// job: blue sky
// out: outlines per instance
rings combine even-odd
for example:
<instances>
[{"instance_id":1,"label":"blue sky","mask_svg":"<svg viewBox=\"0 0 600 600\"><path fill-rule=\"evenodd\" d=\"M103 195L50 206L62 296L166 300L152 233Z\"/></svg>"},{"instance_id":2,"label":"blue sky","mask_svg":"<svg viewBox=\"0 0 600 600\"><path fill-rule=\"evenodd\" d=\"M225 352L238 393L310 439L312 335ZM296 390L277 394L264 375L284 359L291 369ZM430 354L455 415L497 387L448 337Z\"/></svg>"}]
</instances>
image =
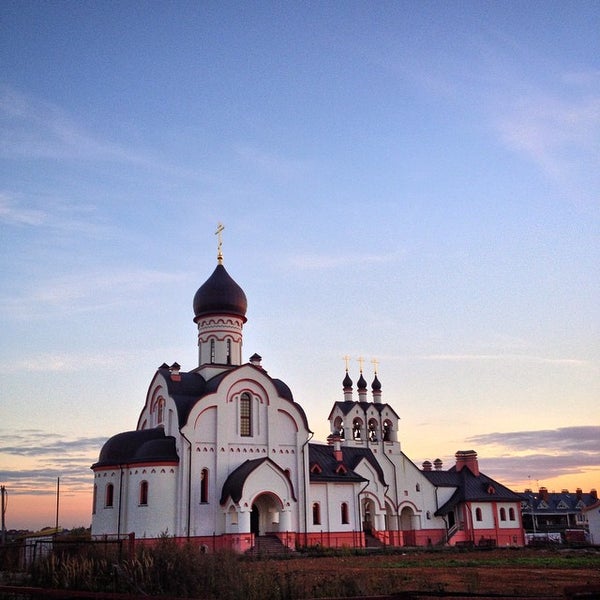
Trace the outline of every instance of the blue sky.
<instances>
[{"instance_id":1,"label":"blue sky","mask_svg":"<svg viewBox=\"0 0 600 600\"><path fill-rule=\"evenodd\" d=\"M254 2L104 3L4 1L0 6L0 279L1 373L0 479L14 497L32 501L27 514L7 513L9 527L52 525L56 476L60 476L64 499L63 525L88 524L92 482L89 467L106 437L135 427L154 368L177 360L186 371L198 365L191 298L215 267L217 222L223 222L225 267L247 293L249 306L244 336L244 358L258 351L269 374L288 382L318 439L325 439L330 405L342 397L343 355L351 355L350 376L357 381L359 355L365 358L365 378L372 380L371 358L377 358L384 397L400 413L403 449L417 463L440 456L448 467L456 450L474 447L487 474L513 487L597 487L600 477L600 313L600 5L595 2Z\"/></svg>"}]
</instances>

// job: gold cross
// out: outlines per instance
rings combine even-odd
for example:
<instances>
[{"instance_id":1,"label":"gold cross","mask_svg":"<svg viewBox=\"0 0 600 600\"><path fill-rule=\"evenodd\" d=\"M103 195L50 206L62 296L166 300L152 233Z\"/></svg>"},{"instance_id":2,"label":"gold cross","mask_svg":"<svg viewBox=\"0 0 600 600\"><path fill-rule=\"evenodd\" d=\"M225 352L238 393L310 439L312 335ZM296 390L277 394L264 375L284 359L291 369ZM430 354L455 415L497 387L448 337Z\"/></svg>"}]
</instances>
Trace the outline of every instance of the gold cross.
<instances>
[{"instance_id":1,"label":"gold cross","mask_svg":"<svg viewBox=\"0 0 600 600\"><path fill-rule=\"evenodd\" d=\"M358 363L359 362L360 372L362 375L363 370L363 366L364 358L361 356L360 355L357 359Z\"/></svg>"},{"instance_id":2,"label":"gold cross","mask_svg":"<svg viewBox=\"0 0 600 600\"><path fill-rule=\"evenodd\" d=\"M223 260L222 249L222 231L224 230L224 226L219 222L216 230L214 234L218 236L218 254L217 258L219 264L222 264Z\"/></svg>"},{"instance_id":3,"label":"gold cross","mask_svg":"<svg viewBox=\"0 0 600 600\"><path fill-rule=\"evenodd\" d=\"M350 357L349 355L346 355L342 357L345 362L345 369L347 373L348 371Z\"/></svg>"},{"instance_id":4,"label":"gold cross","mask_svg":"<svg viewBox=\"0 0 600 600\"><path fill-rule=\"evenodd\" d=\"M374 367L374 374L377 375L378 362L380 362L375 358L374 357L371 361Z\"/></svg>"}]
</instances>

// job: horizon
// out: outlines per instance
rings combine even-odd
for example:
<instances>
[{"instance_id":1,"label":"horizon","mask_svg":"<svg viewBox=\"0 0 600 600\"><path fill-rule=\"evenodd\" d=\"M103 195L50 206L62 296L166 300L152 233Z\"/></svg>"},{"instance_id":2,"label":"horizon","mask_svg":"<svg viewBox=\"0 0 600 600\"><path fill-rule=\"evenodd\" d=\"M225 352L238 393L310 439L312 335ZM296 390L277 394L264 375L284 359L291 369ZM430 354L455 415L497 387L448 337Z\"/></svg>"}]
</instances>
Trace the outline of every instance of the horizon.
<instances>
[{"instance_id":1,"label":"horizon","mask_svg":"<svg viewBox=\"0 0 600 600\"><path fill-rule=\"evenodd\" d=\"M476 449L482 471L510 489L597 489L600 482L600 313L600 9L598 3L467 3L403 2L328 4L137 2L115 5L5 0L1 5L3 74L0 84L0 290L1 360L0 482L10 492L6 527L35 529L55 522L54 486L60 476L62 526L85 526L91 522L92 464L109 436L135 428L149 382L159 364L178 362L186 372L198 366L191 298L217 264L217 223L224 223L223 264L249 297L243 355L261 354L266 371L287 383L319 440L326 440L330 405L341 398L345 355L353 356L348 374L356 382L360 356L370 385L375 358L384 399L399 414L402 449L416 465L439 458L451 466L456 450Z\"/></svg>"}]
</instances>

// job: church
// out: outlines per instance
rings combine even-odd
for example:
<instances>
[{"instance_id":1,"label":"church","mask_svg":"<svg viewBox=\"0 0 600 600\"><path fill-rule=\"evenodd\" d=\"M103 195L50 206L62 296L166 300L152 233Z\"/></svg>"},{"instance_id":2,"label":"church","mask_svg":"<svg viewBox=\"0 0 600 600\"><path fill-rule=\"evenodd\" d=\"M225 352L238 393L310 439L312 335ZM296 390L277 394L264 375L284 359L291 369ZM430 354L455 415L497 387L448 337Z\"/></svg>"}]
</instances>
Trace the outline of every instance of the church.
<instances>
[{"instance_id":1,"label":"church","mask_svg":"<svg viewBox=\"0 0 600 600\"><path fill-rule=\"evenodd\" d=\"M149 541L165 535L199 544L206 552L228 549L241 553L257 547L265 540L290 550L309 547L424 546L461 544L511 546L524 546L519 496L479 471L476 451L457 451L455 464L445 471L439 459L417 467L401 450L398 412L384 401L381 384L376 372L369 386L361 369L355 386L346 367L339 400L333 402L328 418L330 433L325 443L315 442L305 413L285 382L269 375L257 353L244 362L242 353L243 331L247 309L247 296L224 267L220 231L216 269L193 296L194 321L197 325L198 366L185 373L177 363L160 365L152 379L135 429L112 436L102 447L97 461L90 467L94 473L92 531L94 539L126 537Z\"/></svg>"}]
</instances>

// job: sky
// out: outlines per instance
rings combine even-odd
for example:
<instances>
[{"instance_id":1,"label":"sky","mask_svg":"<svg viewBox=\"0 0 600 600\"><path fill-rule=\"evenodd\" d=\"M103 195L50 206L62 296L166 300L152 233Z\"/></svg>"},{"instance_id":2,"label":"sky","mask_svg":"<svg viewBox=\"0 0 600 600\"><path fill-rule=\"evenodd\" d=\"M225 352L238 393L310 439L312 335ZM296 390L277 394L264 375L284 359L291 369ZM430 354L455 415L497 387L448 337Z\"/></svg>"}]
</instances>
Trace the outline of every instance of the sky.
<instances>
[{"instance_id":1,"label":"sky","mask_svg":"<svg viewBox=\"0 0 600 600\"><path fill-rule=\"evenodd\" d=\"M191 299L216 266L217 224L222 221L224 265L249 298L243 360L258 352L269 374L285 381L305 410L316 440L326 440L330 406L341 398L345 355L350 356L349 375L357 382L360 356L370 384L376 359L384 400L399 413L402 449L415 464L440 457L449 468L457 450L476 449L483 472L513 489L598 489L600 478L600 7L597 2L408 2L95 2L4 0L0 5L0 345L0 478L8 493L6 528L38 528L55 524L57 482L60 478L59 523L66 528L91 524L92 464L109 436L135 428L153 373L164 362L192 370L198 361Z\"/></svg>"}]
</instances>

